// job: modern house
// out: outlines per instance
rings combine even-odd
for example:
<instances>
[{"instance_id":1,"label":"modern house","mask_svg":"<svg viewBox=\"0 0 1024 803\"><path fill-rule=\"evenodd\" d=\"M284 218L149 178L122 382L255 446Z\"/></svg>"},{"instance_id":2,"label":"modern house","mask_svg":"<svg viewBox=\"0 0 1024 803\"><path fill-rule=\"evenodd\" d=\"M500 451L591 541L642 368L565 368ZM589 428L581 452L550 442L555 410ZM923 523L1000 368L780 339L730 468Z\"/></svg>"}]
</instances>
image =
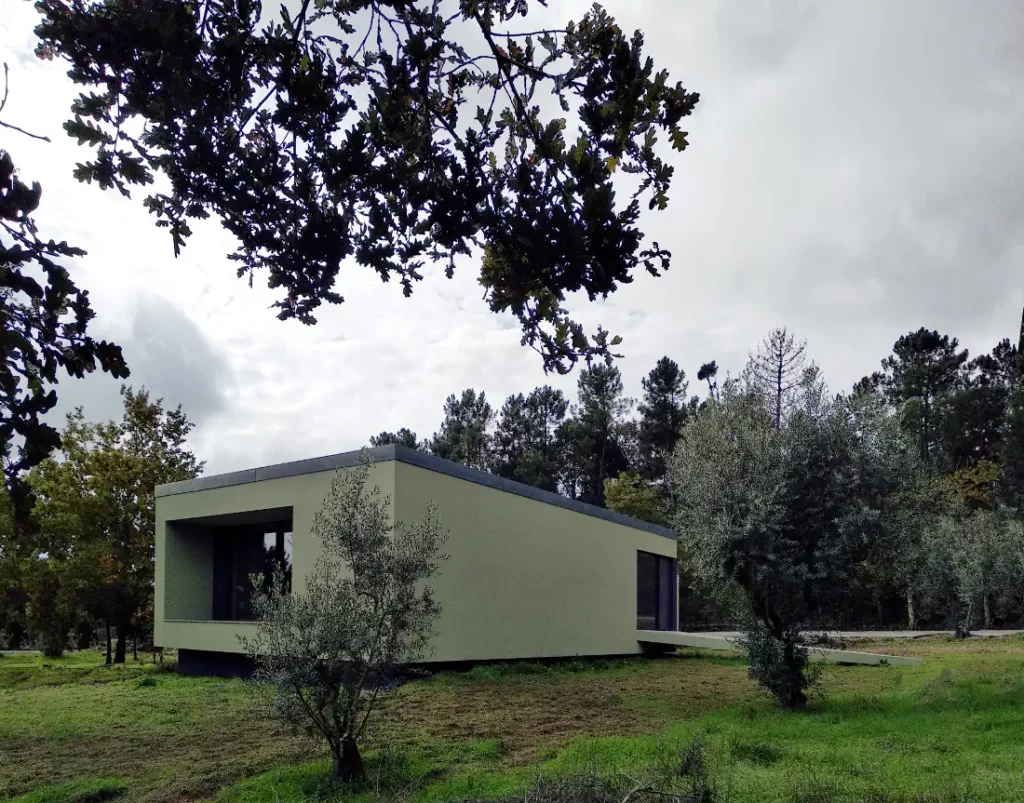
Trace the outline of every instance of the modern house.
<instances>
[{"instance_id":1,"label":"modern house","mask_svg":"<svg viewBox=\"0 0 1024 803\"><path fill-rule=\"evenodd\" d=\"M670 530L402 447L390 446L368 450L372 461L370 482L390 497L394 519L411 522L420 518L430 502L436 503L443 527L450 532L440 573L429 581L442 608L427 661L438 663L634 654L644 651L643 631L675 631L677 624L676 535ZM296 593L319 555L320 544L311 532L312 519L328 493L334 474L358 465L358 451L157 486L156 495L155 643L163 648L177 648L182 672L213 673L240 671L245 663L238 637L252 627L249 577L276 561L288 568Z\"/></svg>"}]
</instances>

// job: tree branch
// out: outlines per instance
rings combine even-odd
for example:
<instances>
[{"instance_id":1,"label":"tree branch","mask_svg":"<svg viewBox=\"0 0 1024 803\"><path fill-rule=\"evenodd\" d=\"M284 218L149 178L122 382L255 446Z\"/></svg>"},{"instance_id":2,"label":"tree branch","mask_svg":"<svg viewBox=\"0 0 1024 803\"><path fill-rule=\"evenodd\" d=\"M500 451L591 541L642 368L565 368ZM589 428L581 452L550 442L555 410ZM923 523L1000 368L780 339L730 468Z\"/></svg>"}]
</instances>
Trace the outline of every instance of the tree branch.
<instances>
[{"instance_id":1,"label":"tree branch","mask_svg":"<svg viewBox=\"0 0 1024 803\"><path fill-rule=\"evenodd\" d=\"M34 139L47 142L51 142L50 138L46 136L35 134L12 124L0 120L0 126L17 132ZM9 70L8 65L5 61L3 64L4 78L4 92L2 101L0 101L0 112L2 112L7 103L9 92Z\"/></svg>"}]
</instances>

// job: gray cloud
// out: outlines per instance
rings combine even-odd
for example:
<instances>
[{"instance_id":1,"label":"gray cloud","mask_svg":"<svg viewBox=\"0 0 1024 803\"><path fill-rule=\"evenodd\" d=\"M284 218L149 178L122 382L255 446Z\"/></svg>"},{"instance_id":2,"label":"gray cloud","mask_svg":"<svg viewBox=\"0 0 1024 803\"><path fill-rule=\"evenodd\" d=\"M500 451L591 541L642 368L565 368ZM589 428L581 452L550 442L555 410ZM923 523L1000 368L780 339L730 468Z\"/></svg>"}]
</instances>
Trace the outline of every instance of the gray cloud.
<instances>
[{"instance_id":1,"label":"gray cloud","mask_svg":"<svg viewBox=\"0 0 1024 803\"><path fill-rule=\"evenodd\" d=\"M124 382L138 389L145 386L154 398L163 398L169 408L180 404L200 428L212 417L223 411L236 386L233 368L222 353L213 346L190 318L165 299L150 295L139 295L135 299L126 327L107 324L97 328L97 335L113 340L121 346L132 375ZM98 371L79 380L66 378L58 387L59 402L51 416L58 420L75 407L81 406L89 420L119 419L122 409L120 394L121 381Z\"/></svg>"},{"instance_id":2,"label":"gray cloud","mask_svg":"<svg viewBox=\"0 0 1024 803\"><path fill-rule=\"evenodd\" d=\"M974 354L1017 332L1024 299L1024 159L1018 147L1024 128L1024 5L1004 2L760 0L756 2L680 3L663 0L608 0L605 5L627 31L640 28L655 63L703 97L689 128L691 148L672 157L676 172L668 211L643 217L644 231L674 252L673 268L659 280L642 273L603 303L570 298L570 308L592 331L599 323L623 337L621 366L628 395L640 395L640 379L664 353L683 364L696 391L696 369L710 358L735 374L766 329L785 324L802 336L836 390L874 370L901 334L924 325L958 337ZM316 328L277 322L268 308L276 294L238 281L224 256L233 244L215 224L200 225L179 261L139 204L77 184L69 176L82 151L59 136L73 90L58 64L29 60L12 81L11 114L26 126L53 135L55 144L18 143L18 164L45 187L40 223L90 251L81 284L92 292L104 334L124 342L136 385L144 383L200 420L194 444L212 472L354 448L376 432L408 425L423 436L437 429L444 397L467 386L485 390L497 407L507 394L548 382L572 393L577 377L544 376L538 356L519 345L519 332L509 317L493 316L481 300L475 260L462 260L451 282L431 268L411 299L355 265L341 272L345 305L324 311ZM66 399L117 413L117 382L94 378L61 387ZM31 50L31 6L22 3L0 38L3 53ZM537 23L580 17L591 0L561 0L539 15Z\"/></svg>"}]
</instances>

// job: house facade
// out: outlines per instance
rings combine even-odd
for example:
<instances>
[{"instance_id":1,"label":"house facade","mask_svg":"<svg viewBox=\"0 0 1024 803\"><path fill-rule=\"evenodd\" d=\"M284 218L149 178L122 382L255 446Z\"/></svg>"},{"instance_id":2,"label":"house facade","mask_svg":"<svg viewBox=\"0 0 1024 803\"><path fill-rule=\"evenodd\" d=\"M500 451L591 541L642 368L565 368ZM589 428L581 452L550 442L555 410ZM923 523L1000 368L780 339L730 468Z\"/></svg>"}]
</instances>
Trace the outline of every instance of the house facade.
<instances>
[{"instance_id":1,"label":"house facade","mask_svg":"<svg viewBox=\"0 0 1024 803\"><path fill-rule=\"evenodd\" d=\"M644 650L638 632L677 629L676 539L671 531L399 446L369 449L373 463L369 482L390 498L393 519L410 522L420 519L430 502L436 503L442 525L450 534L440 572L429 581L442 608L425 661L441 663L635 654ZM155 643L161 647L178 649L181 672L220 673L244 662L239 636L253 629L249 577L277 561L289 571L293 592L302 592L304 580L320 553L320 544L311 531L314 513L321 507L336 473L358 465L359 452L353 452L158 486L156 492Z\"/></svg>"}]
</instances>

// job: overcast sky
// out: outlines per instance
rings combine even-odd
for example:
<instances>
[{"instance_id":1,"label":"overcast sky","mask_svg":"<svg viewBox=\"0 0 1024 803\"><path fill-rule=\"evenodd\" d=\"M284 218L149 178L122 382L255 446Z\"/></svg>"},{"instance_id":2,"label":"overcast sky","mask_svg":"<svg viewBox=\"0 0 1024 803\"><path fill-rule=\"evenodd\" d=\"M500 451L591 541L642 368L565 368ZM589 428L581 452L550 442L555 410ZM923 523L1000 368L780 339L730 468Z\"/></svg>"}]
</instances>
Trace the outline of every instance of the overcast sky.
<instances>
[{"instance_id":1,"label":"overcast sky","mask_svg":"<svg viewBox=\"0 0 1024 803\"><path fill-rule=\"evenodd\" d=\"M657 280L643 273L604 303L572 306L591 331L599 323L624 338L620 365L629 395L640 396L640 378L666 353L684 367L696 392L698 365L711 359L735 373L766 330L784 324L804 338L833 388L842 390L877 367L899 335L924 325L958 337L973 355L1018 332L1024 291L1024 5L1014 2L684 2L678 0L608 0L606 7L626 30L643 29L654 62L702 97L689 125L691 148L672 157L677 168L668 210L643 219L644 230L674 253L672 270ZM497 407L505 396L547 382L574 392L575 377L544 376L539 356L519 345L518 322L488 312L469 264L450 282L437 269L405 300L397 283L382 284L371 271L353 265L340 276L344 305L323 311L316 327L277 321L269 307L276 295L234 278L231 238L216 224L200 225L180 258L174 259L169 238L141 207L142 194L131 200L73 181L71 169L88 155L60 130L75 92L60 63L34 59L32 3L5 0L0 33L0 58L11 64L11 95L4 118L54 139L49 145L4 132L0 144L10 150L24 178L44 185L38 220L44 235L66 240L90 252L75 267L76 280L90 291L97 314L94 332L122 343L136 385L144 384L172 404L181 403L198 424L192 443L212 473L354 449L380 430L409 426L423 437L437 429L445 396L469 386L486 392ZM95 420L119 415L118 381L97 376L60 383L61 411L80 403ZM577 19L590 2L554 1L558 14Z\"/></svg>"}]
</instances>

